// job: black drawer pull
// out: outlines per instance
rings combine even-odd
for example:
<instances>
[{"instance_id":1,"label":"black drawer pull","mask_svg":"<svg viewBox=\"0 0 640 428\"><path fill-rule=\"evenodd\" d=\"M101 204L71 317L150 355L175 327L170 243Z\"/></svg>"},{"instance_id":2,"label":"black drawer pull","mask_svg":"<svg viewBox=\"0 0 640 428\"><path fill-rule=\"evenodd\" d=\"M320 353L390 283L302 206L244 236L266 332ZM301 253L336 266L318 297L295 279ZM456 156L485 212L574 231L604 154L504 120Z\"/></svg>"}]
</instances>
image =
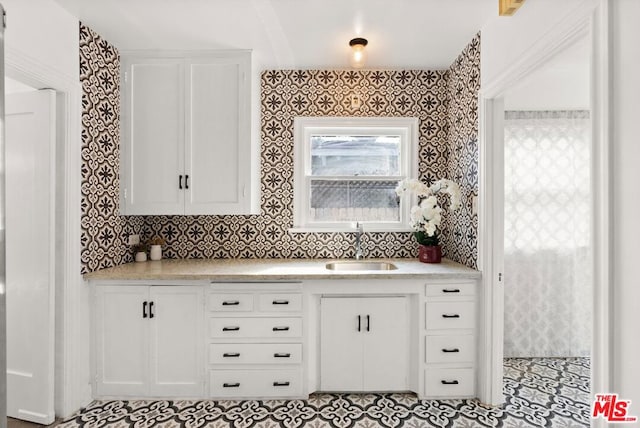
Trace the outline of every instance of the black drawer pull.
<instances>
[{"instance_id":1,"label":"black drawer pull","mask_svg":"<svg viewBox=\"0 0 640 428\"><path fill-rule=\"evenodd\" d=\"M222 304L224 306L236 306L240 304L240 302L238 301L223 301Z\"/></svg>"},{"instance_id":2,"label":"black drawer pull","mask_svg":"<svg viewBox=\"0 0 640 428\"><path fill-rule=\"evenodd\" d=\"M444 348L443 347L442 352L447 353L457 353L461 351L457 348L449 349Z\"/></svg>"},{"instance_id":3,"label":"black drawer pull","mask_svg":"<svg viewBox=\"0 0 640 428\"><path fill-rule=\"evenodd\" d=\"M290 358L291 356L291 354L289 353L274 353L274 358Z\"/></svg>"},{"instance_id":4,"label":"black drawer pull","mask_svg":"<svg viewBox=\"0 0 640 428\"><path fill-rule=\"evenodd\" d=\"M223 327L222 331L239 331L241 327L235 326L232 327Z\"/></svg>"},{"instance_id":5,"label":"black drawer pull","mask_svg":"<svg viewBox=\"0 0 640 428\"><path fill-rule=\"evenodd\" d=\"M273 300L272 303L274 305L288 305L289 303L289 301L287 300Z\"/></svg>"},{"instance_id":6,"label":"black drawer pull","mask_svg":"<svg viewBox=\"0 0 640 428\"><path fill-rule=\"evenodd\" d=\"M290 385L290 382L273 382L273 386L275 387L288 386Z\"/></svg>"},{"instance_id":7,"label":"black drawer pull","mask_svg":"<svg viewBox=\"0 0 640 428\"><path fill-rule=\"evenodd\" d=\"M143 304L143 309L142 314L143 312L143 318L147 318L148 314L147 316L147 306L148 302L146 301L144 301Z\"/></svg>"},{"instance_id":8,"label":"black drawer pull","mask_svg":"<svg viewBox=\"0 0 640 428\"><path fill-rule=\"evenodd\" d=\"M456 380L450 381L445 380L441 380L441 383L444 385L457 385L460 383Z\"/></svg>"},{"instance_id":9,"label":"black drawer pull","mask_svg":"<svg viewBox=\"0 0 640 428\"><path fill-rule=\"evenodd\" d=\"M240 353L224 353L223 356L224 358L231 357L235 358L236 357L240 357Z\"/></svg>"},{"instance_id":10,"label":"black drawer pull","mask_svg":"<svg viewBox=\"0 0 640 428\"><path fill-rule=\"evenodd\" d=\"M223 383L223 387L226 388L236 388L240 386L240 383Z\"/></svg>"},{"instance_id":11,"label":"black drawer pull","mask_svg":"<svg viewBox=\"0 0 640 428\"><path fill-rule=\"evenodd\" d=\"M442 289L442 292L445 293L460 293L460 289Z\"/></svg>"},{"instance_id":12,"label":"black drawer pull","mask_svg":"<svg viewBox=\"0 0 640 428\"><path fill-rule=\"evenodd\" d=\"M284 326L282 327L273 327L273 329L271 329L275 332L280 331L289 331L290 328L288 326Z\"/></svg>"},{"instance_id":13,"label":"black drawer pull","mask_svg":"<svg viewBox=\"0 0 640 428\"><path fill-rule=\"evenodd\" d=\"M456 318L460 318L460 315L458 314L443 314L442 317L447 319Z\"/></svg>"}]
</instances>

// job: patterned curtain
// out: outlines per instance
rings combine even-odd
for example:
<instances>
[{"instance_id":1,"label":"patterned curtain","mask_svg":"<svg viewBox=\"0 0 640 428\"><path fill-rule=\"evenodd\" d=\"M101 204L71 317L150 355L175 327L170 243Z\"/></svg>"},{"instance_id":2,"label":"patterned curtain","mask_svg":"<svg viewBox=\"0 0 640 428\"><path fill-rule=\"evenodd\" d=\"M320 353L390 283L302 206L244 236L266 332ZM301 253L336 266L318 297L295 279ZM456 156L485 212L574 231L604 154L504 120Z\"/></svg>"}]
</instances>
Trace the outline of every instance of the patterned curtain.
<instances>
[{"instance_id":1,"label":"patterned curtain","mask_svg":"<svg viewBox=\"0 0 640 428\"><path fill-rule=\"evenodd\" d=\"M588 111L510 111L505 113L505 351L505 357L558 357L589 356L591 347L592 295L590 256L590 126Z\"/></svg>"}]
</instances>

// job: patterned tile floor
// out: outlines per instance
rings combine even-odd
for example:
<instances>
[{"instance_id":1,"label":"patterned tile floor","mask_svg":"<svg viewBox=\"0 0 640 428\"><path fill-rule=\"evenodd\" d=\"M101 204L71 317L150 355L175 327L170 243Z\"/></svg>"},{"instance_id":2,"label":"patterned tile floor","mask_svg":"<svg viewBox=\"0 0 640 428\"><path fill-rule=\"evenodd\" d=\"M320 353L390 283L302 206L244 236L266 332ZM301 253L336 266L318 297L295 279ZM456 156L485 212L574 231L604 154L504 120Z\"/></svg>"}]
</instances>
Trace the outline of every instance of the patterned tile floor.
<instances>
[{"instance_id":1,"label":"patterned tile floor","mask_svg":"<svg viewBox=\"0 0 640 428\"><path fill-rule=\"evenodd\" d=\"M169 427L260 428L396 428L400 427L413 428L444 427L451 428L495 427L515 428L536 427L570 428L588 427L590 423L589 381L590 377L589 358L555 359L539 359L506 359L504 366L504 388L506 403L499 407L485 406L474 400L419 400L412 394L314 394L307 400L187 401L96 401L59 426L64 428L79 427Z\"/></svg>"}]
</instances>

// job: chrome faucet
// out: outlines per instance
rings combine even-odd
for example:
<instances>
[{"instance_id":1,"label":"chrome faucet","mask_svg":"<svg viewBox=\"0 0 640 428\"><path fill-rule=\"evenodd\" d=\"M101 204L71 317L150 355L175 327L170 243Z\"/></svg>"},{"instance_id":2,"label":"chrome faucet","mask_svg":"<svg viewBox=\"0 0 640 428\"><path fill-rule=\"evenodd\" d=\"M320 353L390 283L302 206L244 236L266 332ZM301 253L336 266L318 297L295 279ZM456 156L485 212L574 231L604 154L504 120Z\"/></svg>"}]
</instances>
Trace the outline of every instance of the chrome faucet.
<instances>
[{"instance_id":1,"label":"chrome faucet","mask_svg":"<svg viewBox=\"0 0 640 428\"><path fill-rule=\"evenodd\" d=\"M360 261L363 257L362 247L361 243L361 239L363 232L363 227L362 223L358 222L356 222L356 231L355 252L355 259Z\"/></svg>"}]
</instances>

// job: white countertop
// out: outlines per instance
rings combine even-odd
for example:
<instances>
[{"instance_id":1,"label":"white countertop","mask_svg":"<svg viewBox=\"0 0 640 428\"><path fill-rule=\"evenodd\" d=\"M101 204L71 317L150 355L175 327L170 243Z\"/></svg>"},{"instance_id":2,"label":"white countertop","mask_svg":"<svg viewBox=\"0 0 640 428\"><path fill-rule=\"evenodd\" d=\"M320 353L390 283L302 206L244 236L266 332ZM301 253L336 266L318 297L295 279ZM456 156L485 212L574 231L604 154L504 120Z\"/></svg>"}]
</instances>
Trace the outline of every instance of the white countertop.
<instances>
[{"instance_id":1,"label":"white countertop","mask_svg":"<svg viewBox=\"0 0 640 428\"><path fill-rule=\"evenodd\" d=\"M126 280L190 280L235 281L332 279L381 279L404 278L461 279L477 279L481 277L481 272L447 259L438 264L429 264L420 262L416 259L369 259L361 261L381 261L394 263L396 270L334 271L326 269L325 265L330 262L354 262L356 260L298 259L167 259L159 261L134 262L85 274L84 278L91 281Z\"/></svg>"}]
</instances>

